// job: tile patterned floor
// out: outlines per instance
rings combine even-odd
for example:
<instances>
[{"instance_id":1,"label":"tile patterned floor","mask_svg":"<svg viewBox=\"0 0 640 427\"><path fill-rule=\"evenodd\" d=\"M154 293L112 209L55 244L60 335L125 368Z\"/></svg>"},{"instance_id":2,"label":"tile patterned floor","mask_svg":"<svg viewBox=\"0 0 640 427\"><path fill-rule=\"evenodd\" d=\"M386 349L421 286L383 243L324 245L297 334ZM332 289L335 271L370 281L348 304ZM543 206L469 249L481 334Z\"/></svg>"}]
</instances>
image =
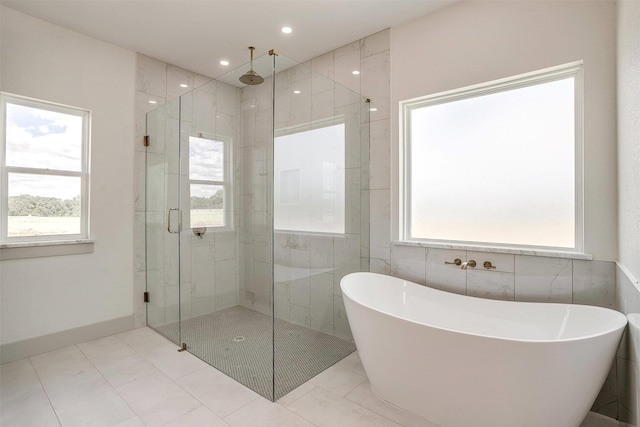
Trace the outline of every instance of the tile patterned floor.
<instances>
[{"instance_id":1,"label":"tile patterned floor","mask_svg":"<svg viewBox=\"0 0 640 427\"><path fill-rule=\"evenodd\" d=\"M431 423L387 404L373 396L358 356L354 353L302 385L276 402L272 403L186 352L176 352L176 346L150 329L145 327L9 363L0 366L0 425L4 427L100 427L131 427L150 426L187 427L258 426L263 427L314 426L349 427L389 426L434 427ZM607 418L591 413L581 427L612 427L618 424Z\"/></svg>"}]
</instances>

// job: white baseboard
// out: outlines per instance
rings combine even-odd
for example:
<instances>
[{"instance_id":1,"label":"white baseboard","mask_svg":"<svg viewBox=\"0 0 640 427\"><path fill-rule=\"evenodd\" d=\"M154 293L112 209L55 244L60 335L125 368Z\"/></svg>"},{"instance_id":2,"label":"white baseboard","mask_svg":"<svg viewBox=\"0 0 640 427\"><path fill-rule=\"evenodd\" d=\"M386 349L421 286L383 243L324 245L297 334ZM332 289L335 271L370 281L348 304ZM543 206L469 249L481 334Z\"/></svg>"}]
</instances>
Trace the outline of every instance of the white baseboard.
<instances>
[{"instance_id":1,"label":"white baseboard","mask_svg":"<svg viewBox=\"0 0 640 427\"><path fill-rule=\"evenodd\" d=\"M47 352L63 348L68 346L134 329L135 324L134 315L130 315L122 317L92 324L84 326L24 340L0 345L0 363L5 363Z\"/></svg>"}]
</instances>

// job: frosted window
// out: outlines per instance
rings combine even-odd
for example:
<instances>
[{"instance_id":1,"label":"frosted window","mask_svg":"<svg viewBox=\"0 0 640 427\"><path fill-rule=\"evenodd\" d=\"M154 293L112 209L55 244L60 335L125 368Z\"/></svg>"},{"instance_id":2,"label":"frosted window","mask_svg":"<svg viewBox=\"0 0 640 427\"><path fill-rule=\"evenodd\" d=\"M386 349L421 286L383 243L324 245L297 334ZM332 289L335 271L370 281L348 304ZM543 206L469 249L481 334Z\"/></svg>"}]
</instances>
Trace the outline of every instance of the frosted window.
<instances>
[{"instance_id":1,"label":"frosted window","mask_svg":"<svg viewBox=\"0 0 640 427\"><path fill-rule=\"evenodd\" d=\"M345 124L341 123L315 129L297 132L275 138L274 173L275 180L274 227L278 230L283 230L341 234L345 232Z\"/></svg>"},{"instance_id":2,"label":"frosted window","mask_svg":"<svg viewBox=\"0 0 640 427\"><path fill-rule=\"evenodd\" d=\"M2 193L0 227L0 240L13 242L40 240L45 241L88 237L88 147L89 111L2 93L0 97L3 112L1 152L5 154L1 159L2 176L7 190Z\"/></svg>"},{"instance_id":3,"label":"frosted window","mask_svg":"<svg viewBox=\"0 0 640 427\"><path fill-rule=\"evenodd\" d=\"M405 164L408 169L406 190L408 237L414 239L562 248L574 248L576 244L576 147L575 76L535 83L524 87L508 88L487 93L456 96L436 102L417 102L406 107L408 137Z\"/></svg>"}]
</instances>

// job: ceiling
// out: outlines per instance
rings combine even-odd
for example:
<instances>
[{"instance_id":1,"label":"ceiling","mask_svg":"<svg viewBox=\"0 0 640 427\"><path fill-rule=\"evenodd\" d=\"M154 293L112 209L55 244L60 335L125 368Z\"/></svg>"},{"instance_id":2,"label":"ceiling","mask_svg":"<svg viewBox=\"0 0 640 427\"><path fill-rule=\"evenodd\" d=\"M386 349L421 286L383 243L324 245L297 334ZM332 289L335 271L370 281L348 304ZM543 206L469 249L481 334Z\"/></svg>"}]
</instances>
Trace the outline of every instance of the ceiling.
<instances>
[{"instance_id":1,"label":"ceiling","mask_svg":"<svg viewBox=\"0 0 640 427\"><path fill-rule=\"evenodd\" d=\"M454 2L456 0L292 0L286 1L246 0L0 0L0 4L44 20L210 77L216 77L248 61L248 46L256 46L256 57L274 49L298 62L302 62L389 27L417 18ZM294 31L288 35L281 32L283 26L290 26ZM225 67L218 64L223 58L231 64Z\"/></svg>"}]
</instances>

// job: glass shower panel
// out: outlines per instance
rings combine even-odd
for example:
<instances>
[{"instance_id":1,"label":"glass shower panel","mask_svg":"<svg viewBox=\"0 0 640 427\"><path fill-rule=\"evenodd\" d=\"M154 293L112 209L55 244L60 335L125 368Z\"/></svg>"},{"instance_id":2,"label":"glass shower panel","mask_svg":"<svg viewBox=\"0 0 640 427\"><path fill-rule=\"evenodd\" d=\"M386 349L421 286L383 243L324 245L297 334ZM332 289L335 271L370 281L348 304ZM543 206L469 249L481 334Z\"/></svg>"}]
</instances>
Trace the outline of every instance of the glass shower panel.
<instances>
[{"instance_id":1,"label":"glass shower panel","mask_svg":"<svg viewBox=\"0 0 640 427\"><path fill-rule=\"evenodd\" d=\"M147 288L150 294L147 324L204 361L270 400L276 400L355 350L345 313L339 283L344 274L369 269L368 165L369 107L364 97L281 55L269 54L253 60L253 70L265 78L263 84L246 86L238 80L249 68L249 63L201 86L146 115L150 144L146 150L147 181L146 244Z\"/></svg>"},{"instance_id":2,"label":"glass shower panel","mask_svg":"<svg viewBox=\"0 0 640 427\"><path fill-rule=\"evenodd\" d=\"M190 249L190 265L183 259L183 270L190 267L189 280L190 295L183 292L182 301L190 300L190 313L183 309L181 325L182 339L187 345L187 350L224 373L269 399L273 399L273 369L271 297L272 265L270 258L271 236L270 216L267 192L267 163L270 158L272 109L272 83L273 57L264 56L254 60L253 68L266 79L261 86L246 86L237 80L250 66L243 66L182 96L181 135L181 154L182 205L184 225L183 253Z\"/></svg>"},{"instance_id":3,"label":"glass shower panel","mask_svg":"<svg viewBox=\"0 0 640 427\"><path fill-rule=\"evenodd\" d=\"M278 74L276 81L273 178L274 230L274 314L274 400L279 398L353 352L355 347L345 314L339 283L344 274L368 268L368 205L361 207L367 199L368 167L368 128L369 112L366 98L301 65L293 65ZM291 61L280 55L276 61Z\"/></svg>"},{"instance_id":4,"label":"glass shower panel","mask_svg":"<svg viewBox=\"0 0 640 427\"><path fill-rule=\"evenodd\" d=\"M179 236L181 224L179 205L180 182L179 177L179 120L180 100L176 99L147 114L147 132L149 144L146 150L146 258L147 290L149 297L149 303L147 307L147 324L175 343L180 345L180 294L179 290L180 258Z\"/></svg>"}]
</instances>

